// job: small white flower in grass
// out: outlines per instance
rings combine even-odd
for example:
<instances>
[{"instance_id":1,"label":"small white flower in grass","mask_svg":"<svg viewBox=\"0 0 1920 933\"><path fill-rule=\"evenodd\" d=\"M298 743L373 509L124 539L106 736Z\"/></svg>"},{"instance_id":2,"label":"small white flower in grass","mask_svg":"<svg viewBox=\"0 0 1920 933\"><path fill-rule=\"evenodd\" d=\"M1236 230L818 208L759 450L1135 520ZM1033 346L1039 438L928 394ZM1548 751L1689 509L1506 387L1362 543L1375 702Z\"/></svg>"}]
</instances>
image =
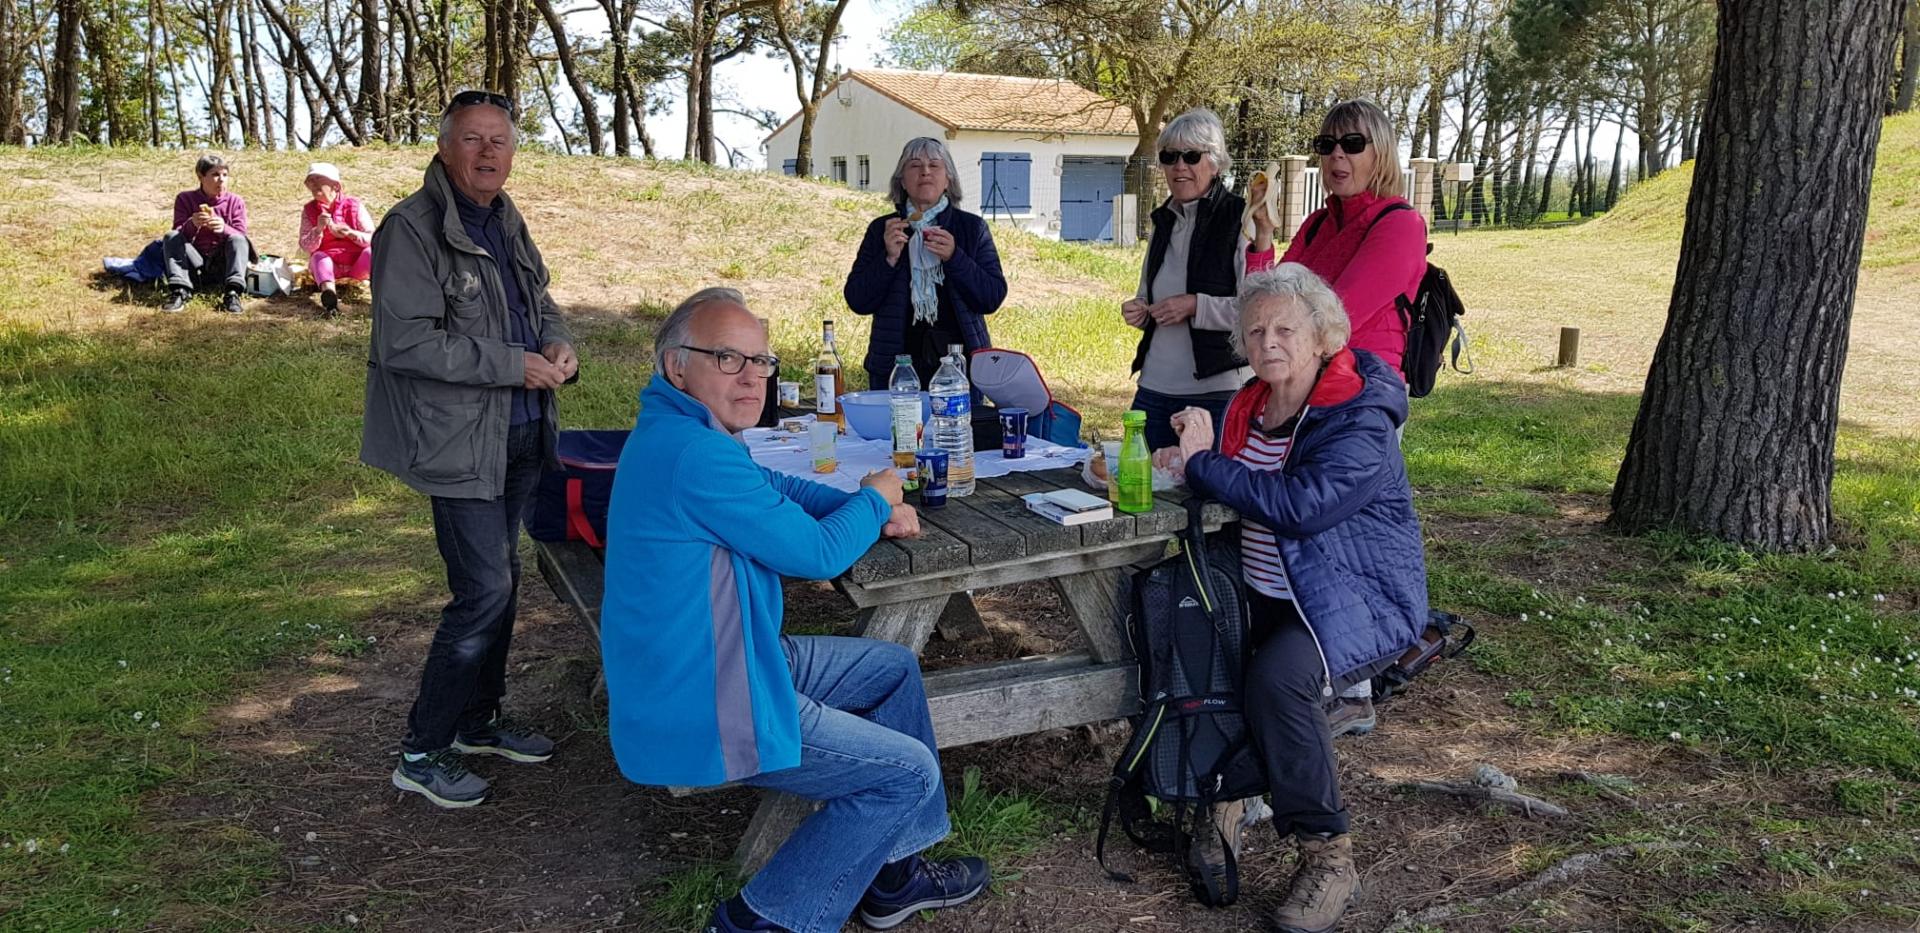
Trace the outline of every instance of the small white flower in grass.
<instances>
[{"instance_id":1,"label":"small white flower in grass","mask_svg":"<svg viewBox=\"0 0 1920 933\"><path fill-rule=\"evenodd\" d=\"M58 850L59 854L65 855L71 851L71 847L70 843L62 843Z\"/></svg>"},{"instance_id":2,"label":"small white flower in grass","mask_svg":"<svg viewBox=\"0 0 1920 933\"><path fill-rule=\"evenodd\" d=\"M145 717L144 711L135 711L132 715L132 719L136 722L142 721Z\"/></svg>"},{"instance_id":3,"label":"small white flower in grass","mask_svg":"<svg viewBox=\"0 0 1920 933\"><path fill-rule=\"evenodd\" d=\"M1669 739L1677 742L1682 740L1682 735L1677 731L1669 732Z\"/></svg>"},{"instance_id":4,"label":"small white flower in grass","mask_svg":"<svg viewBox=\"0 0 1920 933\"><path fill-rule=\"evenodd\" d=\"M1876 602L1885 602L1885 594L1873 594L1872 599Z\"/></svg>"},{"instance_id":5,"label":"small white flower in grass","mask_svg":"<svg viewBox=\"0 0 1920 933\"><path fill-rule=\"evenodd\" d=\"M29 838L24 845L24 849L28 855L37 853L41 844L37 838Z\"/></svg>"},{"instance_id":6,"label":"small white flower in grass","mask_svg":"<svg viewBox=\"0 0 1920 933\"><path fill-rule=\"evenodd\" d=\"M157 719L152 721L149 725L150 730L156 730L160 727L160 723Z\"/></svg>"},{"instance_id":7,"label":"small white flower in grass","mask_svg":"<svg viewBox=\"0 0 1920 933\"><path fill-rule=\"evenodd\" d=\"M1523 622L1527 622L1529 618L1528 614L1523 612L1519 616L1519 621Z\"/></svg>"},{"instance_id":8,"label":"small white flower in grass","mask_svg":"<svg viewBox=\"0 0 1920 933\"><path fill-rule=\"evenodd\" d=\"M1655 702L1655 708L1663 710L1668 706L1664 700Z\"/></svg>"},{"instance_id":9,"label":"small white flower in grass","mask_svg":"<svg viewBox=\"0 0 1920 933\"><path fill-rule=\"evenodd\" d=\"M350 925L356 925L361 921L355 914L349 913L345 915L345 921Z\"/></svg>"},{"instance_id":10,"label":"small white flower in grass","mask_svg":"<svg viewBox=\"0 0 1920 933\"><path fill-rule=\"evenodd\" d=\"M128 661L123 659L122 659L117 662L120 668L125 669L128 667Z\"/></svg>"},{"instance_id":11,"label":"small white flower in grass","mask_svg":"<svg viewBox=\"0 0 1920 933\"><path fill-rule=\"evenodd\" d=\"M120 908L116 908L111 910L109 914L110 917L118 917L122 912Z\"/></svg>"},{"instance_id":12,"label":"small white flower in grass","mask_svg":"<svg viewBox=\"0 0 1920 933\"><path fill-rule=\"evenodd\" d=\"M315 842L317 839L317 833L309 830L304 837L306 842Z\"/></svg>"},{"instance_id":13,"label":"small white flower in grass","mask_svg":"<svg viewBox=\"0 0 1920 933\"><path fill-rule=\"evenodd\" d=\"M374 644L377 642L377 638L372 635L368 635L365 640L367 644Z\"/></svg>"}]
</instances>

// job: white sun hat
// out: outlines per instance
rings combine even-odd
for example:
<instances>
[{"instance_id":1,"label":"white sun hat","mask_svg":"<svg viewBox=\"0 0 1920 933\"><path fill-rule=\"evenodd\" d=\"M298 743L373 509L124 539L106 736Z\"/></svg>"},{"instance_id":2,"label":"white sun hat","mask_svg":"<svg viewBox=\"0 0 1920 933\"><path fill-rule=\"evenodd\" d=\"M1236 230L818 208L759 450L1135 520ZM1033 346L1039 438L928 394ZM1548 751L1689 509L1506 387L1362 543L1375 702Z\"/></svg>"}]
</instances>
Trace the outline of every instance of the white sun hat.
<instances>
[{"instance_id":1,"label":"white sun hat","mask_svg":"<svg viewBox=\"0 0 1920 933\"><path fill-rule=\"evenodd\" d=\"M322 177L337 186L342 184L340 170L331 162L314 162L309 165L309 169L306 177L310 178L316 176Z\"/></svg>"}]
</instances>

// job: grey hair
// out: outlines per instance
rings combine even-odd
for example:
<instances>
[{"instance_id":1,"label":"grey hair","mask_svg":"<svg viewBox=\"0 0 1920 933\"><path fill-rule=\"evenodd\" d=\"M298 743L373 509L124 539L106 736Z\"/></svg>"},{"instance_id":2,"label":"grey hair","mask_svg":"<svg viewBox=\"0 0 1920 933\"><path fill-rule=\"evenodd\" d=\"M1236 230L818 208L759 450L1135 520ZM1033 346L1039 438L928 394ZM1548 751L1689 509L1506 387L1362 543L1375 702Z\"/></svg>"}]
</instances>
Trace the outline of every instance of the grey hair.
<instances>
[{"instance_id":1,"label":"grey hair","mask_svg":"<svg viewBox=\"0 0 1920 933\"><path fill-rule=\"evenodd\" d=\"M1283 263L1274 267L1246 275L1239 291L1239 323L1230 335L1234 351L1245 357L1245 334L1250 314L1258 304L1275 301L1289 301L1297 303L1307 315L1321 349L1336 351L1346 346L1351 336L1351 324L1340 298L1324 280L1307 267L1298 263Z\"/></svg>"},{"instance_id":2,"label":"grey hair","mask_svg":"<svg viewBox=\"0 0 1920 933\"><path fill-rule=\"evenodd\" d=\"M1156 149L1191 149L1205 152L1217 175L1225 172L1227 164L1224 129L1219 117L1211 110L1203 107L1186 111L1167 123L1156 140Z\"/></svg>"},{"instance_id":3,"label":"grey hair","mask_svg":"<svg viewBox=\"0 0 1920 933\"><path fill-rule=\"evenodd\" d=\"M704 307L711 304L731 304L747 310L748 306L744 296L739 290L728 287L707 287L696 292L681 302L668 316L657 333L654 345L655 366L660 368L668 352L677 350L676 363L684 367L690 353L687 349L692 323L697 313Z\"/></svg>"},{"instance_id":4,"label":"grey hair","mask_svg":"<svg viewBox=\"0 0 1920 933\"><path fill-rule=\"evenodd\" d=\"M231 171L230 165L222 156L215 154L205 154L196 161L196 177L204 177L210 172L218 168L227 168Z\"/></svg>"},{"instance_id":5,"label":"grey hair","mask_svg":"<svg viewBox=\"0 0 1920 933\"><path fill-rule=\"evenodd\" d=\"M1366 100L1350 100L1334 105L1323 121L1320 133L1335 136L1355 131L1366 137L1376 154L1373 176L1365 181L1370 192L1379 197L1405 197L1411 193L1404 191L1404 177L1400 166L1398 144L1389 118L1378 105Z\"/></svg>"},{"instance_id":6,"label":"grey hair","mask_svg":"<svg viewBox=\"0 0 1920 933\"><path fill-rule=\"evenodd\" d=\"M439 120L436 142L446 139L450 132L455 115L461 111L473 106L493 106L490 104L470 104L464 107L455 108L444 113ZM517 147L518 140L518 128L509 112L509 118L510 138Z\"/></svg>"},{"instance_id":7,"label":"grey hair","mask_svg":"<svg viewBox=\"0 0 1920 933\"><path fill-rule=\"evenodd\" d=\"M889 183L889 198L896 207L904 210L909 198L902 183L902 177L909 161L914 158L938 158L945 167L948 175L948 185L945 194L950 206L959 207L964 196L962 186L952 154L944 141L931 137L919 137L909 141L903 148Z\"/></svg>"}]
</instances>

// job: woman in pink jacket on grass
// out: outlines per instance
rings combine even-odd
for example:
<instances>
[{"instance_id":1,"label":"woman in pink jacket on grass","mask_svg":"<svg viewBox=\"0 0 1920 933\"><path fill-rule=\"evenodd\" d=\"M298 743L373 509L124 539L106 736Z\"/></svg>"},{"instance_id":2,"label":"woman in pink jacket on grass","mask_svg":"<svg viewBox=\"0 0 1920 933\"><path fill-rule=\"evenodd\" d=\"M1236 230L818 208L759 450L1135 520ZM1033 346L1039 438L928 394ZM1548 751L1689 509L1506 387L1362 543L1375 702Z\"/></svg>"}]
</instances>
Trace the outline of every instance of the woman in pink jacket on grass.
<instances>
[{"instance_id":1,"label":"woman in pink jacket on grass","mask_svg":"<svg viewBox=\"0 0 1920 933\"><path fill-rule=\"evenodd\" d=\"M305 183L313 198L303 209L299 240L300 247L310 256L310 271L318 287L324 314L330 317L338 311L337 279L344 278L365 282L370 278L372 221L359 199L343 195L340 171L331 162L311 163Z\"/></svg>"},{"instance_id":2,"label":"woman in pink jacket on grass","mask_svg":"<svg viewBox=\"0 0 1920 933\"><path fill-rule=\"evenodd\" d=\"M1278 262L1297 262L1309 268L1332 286L1350 316L1352 348L1368 350L1401 373L1407 331L1395 303L1398 297L1414 298L1426 269L1426 222L1406 199L1396 137L1384 112L1372 102L1353 100L1335 105L1311 144L1319 158L1320 177L1327 196L1326 206L1308 215ZM1275 264L1272 219L1259 210L1253 212L1255 232L1247 260L1248 274Z\"/></svg>"}]
</instances>

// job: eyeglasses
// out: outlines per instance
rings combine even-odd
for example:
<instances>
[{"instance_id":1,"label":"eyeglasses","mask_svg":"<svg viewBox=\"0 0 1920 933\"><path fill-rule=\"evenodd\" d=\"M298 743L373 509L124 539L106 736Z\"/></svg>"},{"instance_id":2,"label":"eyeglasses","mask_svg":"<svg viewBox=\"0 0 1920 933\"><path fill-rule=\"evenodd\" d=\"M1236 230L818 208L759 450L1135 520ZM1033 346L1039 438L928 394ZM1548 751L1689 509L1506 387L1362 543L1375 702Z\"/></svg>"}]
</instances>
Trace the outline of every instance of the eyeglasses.
<instances>
[{"instance_id":1,"label":"eyeglasses","mask_svg":"<svg viewBox=\"0 0 1920 933\"><path fill-rule=\"evenodd\" d=\"M754 355L750 356L728 348L710 349L683 345L681 349L702 353L713 357L720 372L727 375L736 375L742 372L748 362L752 362L758 375L765 377L774 376L778 371L780 359L773 355Z\"/></svg>"},{"instance_id":2,"label":"eyeglasses","mask_svg":"<svg viewBox=\"0 0 1920 933\"><path fill-rule=\"evenodd\" d=\"M450 99L442 115L445 116L463 107L484 104L495 106L507 112L511 120L518 121L518 107L514 100L504 95L489 91L475 89L459 92Z\"/></svg>"},{"instance_id":3,"label":"eyeglasses","mask_svg":"<svg viewBox=\"0 0 1920 933\"><path fill-rule=\"evenodd\" d=\"M1351 133L1338 137L1326 134L1315 136L1311 142L1313 150L1321 156L1331 155L1337 147L1349 155L1358 155L1365 149L1369 142L1367 137L1359 133Z\"/></svg>"},{"instance_id":4,"label":"eyeglasses","mask_svg":"<svg viewBox=\"0 0 1920 933\"><path fill-rule=\"evenodd\" d=\"M1159 163L1166 166L1174 165L1178 161L1182 161L1188 165L1197 165L1207 153L1201 150L1161 150L1158 154Z\"/></svg>"}]
</instances>

